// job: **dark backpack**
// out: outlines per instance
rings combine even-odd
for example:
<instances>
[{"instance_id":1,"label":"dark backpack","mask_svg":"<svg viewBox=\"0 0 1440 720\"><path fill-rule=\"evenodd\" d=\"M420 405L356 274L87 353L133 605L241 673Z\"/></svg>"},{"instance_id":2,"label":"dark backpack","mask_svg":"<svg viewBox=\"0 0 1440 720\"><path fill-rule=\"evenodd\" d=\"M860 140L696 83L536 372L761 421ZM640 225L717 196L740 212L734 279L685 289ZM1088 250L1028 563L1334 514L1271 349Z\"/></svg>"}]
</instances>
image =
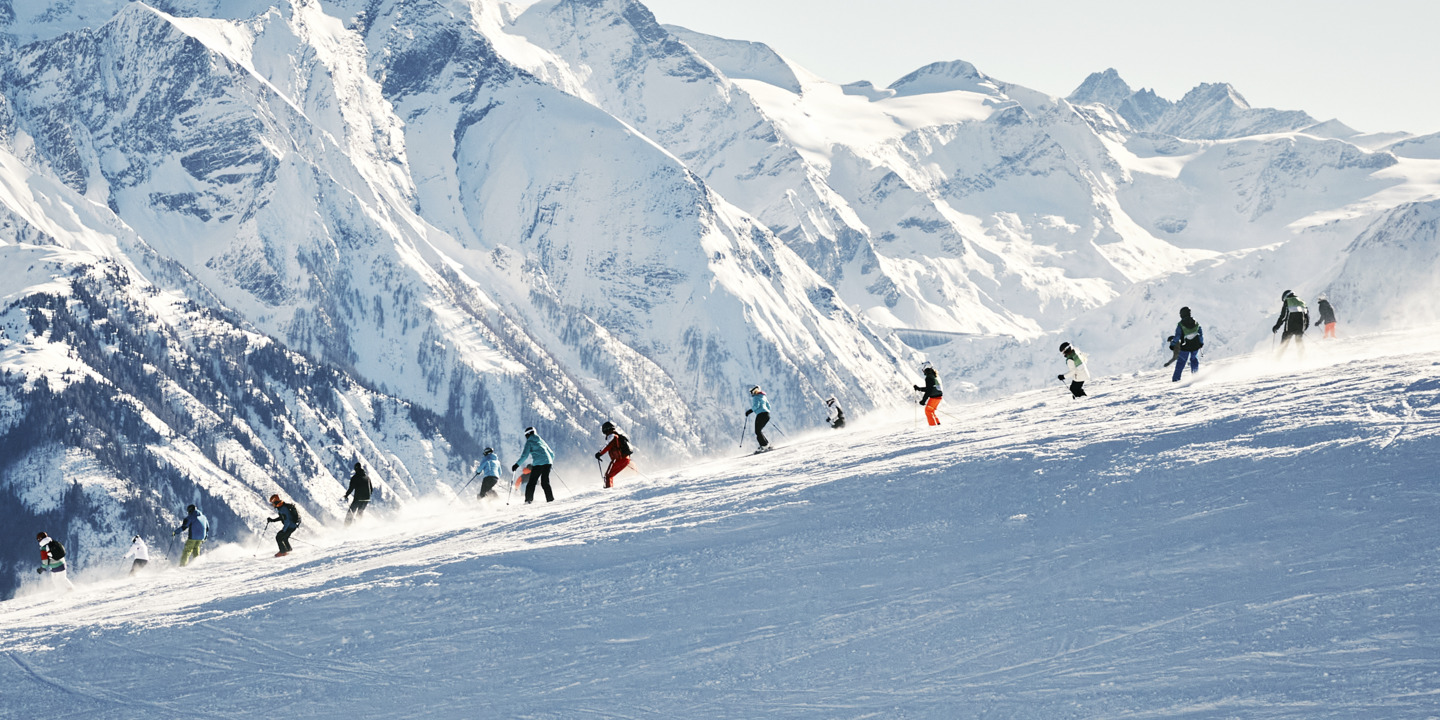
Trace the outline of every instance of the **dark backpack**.
<instances>
[{"instance_id":1,"label":"dark backpack","mask_svg":"<svg viewBox=\"0 0 1440 720\"><path fill-rule=\"evenodd\" d=\"M298 510L298 507L292 503L288 503L283 506L284 510L288 511L288 514L293 521L293 525L298 527L301 523L301 516Z\"/></svg>"},{"instance_id":2,"label":"dark backpack","mask_svg":"<svg viewBox=\"0 0 1440 720\"><path fill-rule=\"evenodd\" d=\"M617 434L619 451L622 457L629 457L634 453L635 448L630 442L627 436L621 434Z\"/></svg>"},{"instance_id":3,"label":"dark backpack","mask_svg":"<svg viewBox=\"0 0 1440 720\"><path fill-rule=\"evenodd\" d=\"M49 551L51 560L57 561L65 558L66 554L64 547L58 540L51 539L49 544L50 548Z\"/></svg>"}]
</instances>

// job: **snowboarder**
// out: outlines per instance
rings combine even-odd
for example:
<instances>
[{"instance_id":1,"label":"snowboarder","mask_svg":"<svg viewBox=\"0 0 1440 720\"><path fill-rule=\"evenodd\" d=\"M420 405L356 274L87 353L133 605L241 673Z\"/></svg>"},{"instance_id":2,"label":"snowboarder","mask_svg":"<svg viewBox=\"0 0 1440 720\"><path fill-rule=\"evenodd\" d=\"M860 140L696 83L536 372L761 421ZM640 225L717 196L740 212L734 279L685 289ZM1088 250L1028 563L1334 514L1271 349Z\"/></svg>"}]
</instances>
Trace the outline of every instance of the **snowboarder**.
<instances>
[{"instance_id":1,"label":"snowboarder","mask_svg":"<svg viewBox=\"0 0 1440 720\"><path fill-rule=\"evenodd\" d=\"M1181 307L1180 312L1180 319L1176 327L1174 336L1177 342L1176 357L1178 361L1172 376L1172 382L1180 380L1188 358L1192 375L1198 371L1199 363L1198 354L1204 344L1203 331L1199 323L1192 318L1190 307Z\"/></svg>"},{"instance_id":2,"label":"snowboarder","mask_svg":"<svg viewBox=\"0 0 1440 720\"><path fill-rule=\"evenodd\" d=\"M834 396L828 398L825 402L827 409L827 419L830 425L834 429L840 429L844 427L846 423L843 409Z\"/></svg>"},{"instance_id":3,"label":"snowboarder","mask_svg":"<svg viewBox=\"0 0 1440 720\"><path fill-rule=\"evenodd\" d=\"M633 448L630 443L628 437L621 433L612 422L606 421L602 426L602 432L607 436L607 443L603 449L595 454L597 465L603 454L608 454L610 459L609 466L602 471L602 488L613 488L614 478L630 465L630 456L633 452Z\"/></svg>"},{"instance_id":4,"label":"snowboarder","mask_svg":"<svg viewBox=\"0 0 1440 720\"><path fill-rule=\"evenodd\" d=\"M488 494L498 495L494 490L499 481L499 476L501 469L501 462L492 448L486 447L484 451L481 464L476 473L482 476L482 484L476 499L482 499Z\"/></svg>"},{"instance_id":5,"label":"snowboarder","mask_svg":"<svg viewBox=\"0 0 1440 720\"><path fill-rule=\"evenodd\" d=\"M1086 363L1086 358L1068 342L1062 342L1059 349L1067 362L1068 372L1057 376L1059 380L1070 380L1069 388L1074 398L1078 398L1088 396L1083 387L1084 382L1088 380L1090 376Z\"/></svg>"},{"instance_id":6,"label":"snowboarder","mask_svg":"<svg viewBox=\"0 0 1440 720\"><path fill-rule=\"evenodd\" d=\"M192 504L187 506L187 515L180 526L171 533L173 537L183 531L188 531L187 536L179 563L179 567L185 567L189 561L199 555L204 542L208 534L208 521L196 506Z\"/></svg>"},{"instance_id":7,"label":"snowboarder","mask_svg":"<svg viewBox=\"0 0 1440 720\"><path fill-rule=\"evenodd\" d=\"M1282 295L1282 308L1275 324L1272 328L1272 335L1284 326L1285 330L1281 337L1279 347L1276 353L1277 358L1281 356L1290 340L1294 337L1299 354L1302 359L1304 354L1303 336L1310 323L1308 310L1304 302L1290 290L1286 290Z\"/></svg>"},{"instance_id":8,"label":"snowboarder","mask_svg":"<svg viewBox=\"0 0 1440 720\"><path fill-rule=\"evenodd\" d=\"M51 538L44 532L40 532L36 535L41 555L41 566L36 572L42 574L49 570L53 583L57 588L67 591L72 591L76 589L66 575L65 550L61 543Z\"/></svg>"},{"instance_id":9,"label":"snowboarder","mask_svg":"<svg viewBox=\"0 0 1440 720\"><path fill-rule=\"evenodd\" d=\"M275 536L278 550L274 557L282 557L293 551L289 539L301 523L301 518L297 507L292 503L285 503L278 494L273 494L270 498L270 503L277 511L277 517L267 519L267 528L270 523L278 522L282 523L282 528Z\"/></svg>"},{"instance_id":10,"label":"snowboarder","mask_svg":"<svg viewBox=\"0 0 1440 720\"><path fill-rule=\"evenodd\" d=\"M755 418L754 432L759 446L757 452L765 452L770 449L768 440L762 430L770 422L770 407L765 394L758 385L751 387L749 391L751 406L745 413L747 417L754 414Z\"/></svg>"},{"instance_id":11,"label":"snowboarder","mask_svg":"<svg viewBox=\"0 0 1440 720\"><path fill-rule=\"evenodd\" d=\"M127 553L123 556L122 561L128 559L134 558L131 568L128 574L133 575L148 564L148 546L140 535L136 534L132 539L132 543Z\"/></svg>"},{"instance_id":12,"label":"snowboarder","mask_svg":"<svg viewBox=\"0 0 1440 720\"><path fill-rule=\"evenodd\" d=\"M553 502L554 496L549 480L554 456L553 452L545 442L537 435L534 427L527 427L524 432L526 440L520 457L511 467L512 472L518 471L521 464L529 457L531 468L530 477L525 489L525 504L531 504L533 500L537 483L543 488L547 502Z\"/></svg>"},{"instance_id":13,"label":"snowboarder","mask_svg":"<svg viewBox=\"0 0 1440 720\"><path fill-rule=\"evenodd\" d=\"M939 426L940 422L937 416L937 408L943 398L943 392L937 371L929 364L922 365L926 386L913 386L914 390L924 393L918 403L925 407L925 413L928 425L933 426Z\"/></svg>"},{"instance_id":14,"label":"snowboarder","mask_svg":"<svg viewBox=\"0 0 1440 720\"><path fill-rule=\"evenodd\" d=\"M1337 321L1334 311L1325 294L1320 294L1317 299L1318 301L1317 305L1320 317L1314 324L1319 325L1323 324L1325 327L1322 339L1336 339L1336 335L1335 330Z\"/></svg>"},{"instance_id":15,"label":"snowboarder","mask_svg":"<svg viewBox=\"0 0 1440 720\"><path fill-rule=\"evenodd\" d=\"M344 499L350 499L353 493L353 500L349 506L344 524L348 526L355 520L360 518L364 513L372 496L372 483L361 463L356 461Z\"/></svg>"}]
</instances>

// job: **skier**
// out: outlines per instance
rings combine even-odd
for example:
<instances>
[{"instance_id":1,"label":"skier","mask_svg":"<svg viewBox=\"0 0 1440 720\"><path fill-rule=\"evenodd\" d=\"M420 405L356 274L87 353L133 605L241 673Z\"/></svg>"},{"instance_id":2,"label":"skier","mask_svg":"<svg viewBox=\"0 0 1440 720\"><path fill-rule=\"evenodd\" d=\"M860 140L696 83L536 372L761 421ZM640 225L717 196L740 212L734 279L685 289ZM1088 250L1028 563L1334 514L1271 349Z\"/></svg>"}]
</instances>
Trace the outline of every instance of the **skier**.
<instances>
[{"instance_id":1,"label":"skier","mask_svg":"<svg viewBox=\"0 0 1440 720\"><path fill-rule=\"evenodd\" d=\"M843 411L836 398L832 396L825 401L827 408L827 419L833 429L840 429L844 427L846 423Z\"/></svg>"},{"instance_id":2,"label":"skier","mask_svg":"<svg viewBox=\"0 0 1440 720\"><path fill-rule=\"evenodd\" d=\"M754 432L759 446L757 453L770 451L768 440L762 430L770 422L770 407L765 394L758 385L751 387L749 391L751 403L751 408L745 412L746 417L755 414Z\"/></svg>"},{"instance_id":3,"label":"skier","mask_svg":"<svg viewBox=\"0 0 1440 720\"><path fill-rule=\"evenodd\" d=\"M1078 398L1088 396L1083 387L1084 382L1088 380L1090 376L1086 364L1086 358L1068 342L1062 342L1059 349L1067 362L1068 372L1057 376L1059 380L1071 380L1069 388L1074 398Z\"/></svg>"},{"instance_id":4,"label":"skier","mask_svg":"<svg viewBox=\"0 0 1440 720\"><path fill-rule=\"evenodd\" d=\"M187 515L180 526L171 533L173 537L183 531L188 531L187 536L179 563L179 567L185 567L189 561L199 555L204 541L208 534L208 521L195 504L187 505Z\"/></svg>"},{"instance_id":5,"label":"skier","mask_svg":"<svg viewBox=\"0 0 1440 720\"><path fill-rule=\"evenodd\" d=\"M1198 353L1204 344L1203 331L1199 323L1192 318L1190 307L1181 307L1180 312L1180 319L1177 324L1174 337L1177 341L1176 356L1178 360L1172 376L1172 382L1179 381L1183 373L1188 358L1192 375L1198 371L1199 364Z\"/></svg>"},{"instance_id":6,"label":"skier","mask_svg":"<svg viewBox=\"0 0 1440 720\"><path fill-rule=\"evenodd\" d=\"M1318 301L1317 305L1320 317L1314 324L1319 325L1324 324L1325 327L1322 339L1334 339L1337 337L1335 331L1337 321L1334 311L1325 294L1320 294L1317 299Z\"/></svg>"},{"instance_id":7,"label":"skier","mask_svg":"<svg viewBox=\"0 0 1440 720\"><path fill-rule=\"evenodd\" d=\"M613 488L614 478L630 464L630 457L633 453L633 449L627 437L617 429L613 422L607 421L602 424L602 431L606 436L608 441L604 448L595 454L595 458L599 461L603 455L608 453L610 460L609 466L602 473L602 488Z\"/></svg>"},{"instance_id":8,"label":"skier","mask_svg":"<svg viewBox=\"0 0 1440 720\"><path fill-rule=\"evenodd\" d=\"M925 379L925 387L913 386L914 390L924 393L918 404L925 406L925 413L928 425L937 427L940 423L936 413L938 406L943 398L942 386L936 371L928 362L922 366Z\"/></svg>"},{"instance_id":9,"label":"skier","mask_svg":"<svg viewBox=\"0 0 1440 720\"><path fill-rule=\"evenodd\" d=\"M483 499L488 493L498 497L498 493L494 492L494 488L498 484L501 467L500 461L492 448L486 447L484 451L481 464L477 472L482 478L482 484L476 499Z\"/></svg>"},{"instance_id":10,"label":"skier","mask_svg":"<svg viewBox=\"0 0 1440 720\"><path fill-rule=\"evenodd\" d=\"M127 553L123 556L122 561L126 559L134 558L131 569L128 574L133 576L138 571L144 568L148 563L148 546L140 535L136 534L132 539L132 544Z\"/></svg>"},{"instance_id":11,"label":"skier","mask_svg":"<svg viewBox=\"0 0 1440 720\"><path fill-rule=\"evenodd\" d=\"M537 483L543 488L547 502L553 502L554 497L549 478L554 457L553 450L537 435L534 427L527 427L524 432L526 440L520 457L512 466L511 470L515 473L528 457L531 461L531 474L525 490L525 503L530 505L533 501Z\"/></svg>"},{"instance_id":12,"label":"skier","mask_svg":"<svg viewBox=\"0 0 1440 720\"><path fill-rule=\"evenodd\" d=\"M277 517L267 519L267 528L270 523L281 522L283 528L275 535L278 551L274 557L281 557L289 554L293 548L288 540L301 523L301 518L297 507L292 503L285 503L278 494L273 494L270 498L270 503L277 511Z\"/></svg>"},{"instance_id":13,"label":"skier","mask_svg":"<svg viewBox=\"0 0 1440 720\"><path fill-rule=\"evenodd\" d=\"M1285 331L1281 337L1280 345L1276 353L1277 358L1281 356L1290 340L1294 337L1299 354L1302 359L1304 354L1303 336L1310 323L1308 310L1304 302L1290 290L1286 290L1282 295L1282 308L1275 324L1272 328L1272 335L1284 325Z\"/></svg>"},{"instance_id":14,"label":"skier","mask_svg":"<svg viewBox=\"0 0 1440 720\"><path fill-rule=\"evenodd\" d=\"M348 488L343 498L349 500L353 492L354 499L348 509L344 525L348 526L355 520L360 518L364 513L372 496L372 483L361 463L357 461L354 465L353 471Z\"/></svg>"},{"instance_id":15,"label":"skier","mask_svg":"<svg viewBox=\"0 0 1440 720\"><path fill-rule=\"evenodd\" d=\"M51 574L52 580L55 586L68 592L76 589L66 575L65 550L59 542L50 537L44 532L39 532L36 537L39 544L42 565L36 572L42 574L48 570Z\"/></svg>"}]
</instances>

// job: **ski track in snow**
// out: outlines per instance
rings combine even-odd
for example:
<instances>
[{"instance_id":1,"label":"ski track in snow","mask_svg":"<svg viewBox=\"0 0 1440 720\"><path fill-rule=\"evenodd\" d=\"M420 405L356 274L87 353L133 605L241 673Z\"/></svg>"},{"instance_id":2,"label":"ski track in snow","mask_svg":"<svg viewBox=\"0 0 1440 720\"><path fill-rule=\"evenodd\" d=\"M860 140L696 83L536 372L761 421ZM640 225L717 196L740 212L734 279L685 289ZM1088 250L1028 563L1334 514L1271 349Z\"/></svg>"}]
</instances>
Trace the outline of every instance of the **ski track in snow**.
<instances>
[{"instance_id":1,"label":"ski track in snow","mask_svg":"<svg viewBox=\"0 0 1440 720\"><path fill-rule=\"evenodd\" d=\"M1072 402L1063 386L975 405L945 404L941 428L917 427L911 418L857 418L846 431L777 439L786 448L762 456L714 460L671 472L625 473L615 491L601 492L596 478L564 476L554 504L418 502L401 509L379 508L351 530L304 526L290 558L270 558L270 545L216 547L189 569L162 568L137 579L80 577L80 591L60 597L37 585L0 606L0 677L6 717L251 717L283 706L292 717L736 717L1433 717L1440 713L1440 664L1435 467L1440 464L1440 345L1430 332L1312 343L1305 363L1244 358L1205 365L1197 378L1172 386L1167 371L1090 381L1094 397Z\"/></svg>"}]
</instances>

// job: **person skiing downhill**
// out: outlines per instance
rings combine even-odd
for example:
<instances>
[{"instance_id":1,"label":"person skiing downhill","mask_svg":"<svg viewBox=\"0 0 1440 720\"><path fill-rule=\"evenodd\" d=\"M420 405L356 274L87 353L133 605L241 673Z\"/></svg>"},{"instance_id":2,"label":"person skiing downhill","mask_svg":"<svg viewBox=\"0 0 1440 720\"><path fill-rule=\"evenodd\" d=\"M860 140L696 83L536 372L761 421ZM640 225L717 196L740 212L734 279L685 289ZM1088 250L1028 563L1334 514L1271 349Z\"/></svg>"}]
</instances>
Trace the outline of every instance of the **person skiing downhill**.
<instances>
[{"instance_id":1,"label":"person skiing downhill","mask_svg":"<svg viewBox=\"0 0 1440 720\"><path fill-rule=\"evenodd\" d=\"M1177 342L1177 361L1172 377L1172 383L1180 380L1188 358L1192 375L1198 371L1199 363L1198 354L1204 344L1203 331L1199 323L1192 318L1190 307L1181 307L1180 312L1180 319L1176 327L1174 336Z\"/></svg>"},{"instance_id":2,"label":"person skiing downhill","mask_svg":"<svg viewBox=\"0 0 1440 720\"><path fill-rule=\"evenodd\" d=\"M1294 338L1299 355L1303 359L1304 351L1303 336L1310 323L1308 310L1304 302L1290 290L1286 290L1282 295L1282 308L1275 324L1272 328L1272 335L1284 325L1285 329L1276 353L1277 358L1283 354L1289 341Z\"/></svg>"},{"instance_id":3,"label":"person skiing downhill","mask_svg":"<svg viewBox=\"0 0 1440 720\"><path fill-rule=\"evenodd\" d=\"M833 429L840 429L845 427L846 422L843 410L834 396L828 398L825 402L827 409L827 420Z\"/></svg>"},{"instance_id":4,"label":"person skiing downhill","mask_svg":"<svg viewBox=\"0 0 1440 720\"><path fill-rule=\"evenodd\" d=\"M1059 349L1067 362L1068 372L1056 376L1061 380L1070 380L1069 388L1074 399L1087 396L1083 388L1084 382L1091 378L1086 363L1086 358L1068 342L1062 342Z\"/></svg>"},{"instance_id":5,"label":"person skiing downhill","mask_svg":"<svg viewBox=\"0 0 1440 720\"><path fill-rule=\"evenodd\" d=\"M519 467L529 458L531 467L530 477L525 489L525 504L531 504L533 500L537 483L543 488L547 502L553 502L554 496L550 483L550 476L554 454L547 444L537 435L534 427L527 427L524 432L526 440L520 457L511 467L512 472L518 471Z\"/></svg>"},{"instance_id":6,"label":"person skiing downhill","mask_svg":"<svg viewBox=\"0 0 1440 720\"><path fill-rule=\"evenodd\" d=\"M72 591L76 589L66 576L66 553L63 545L49 536L44 532L39 532L36 537L39 544L41 556L41 566L36 572L42 574L49 570L53 583L57 588L67 591Z\"/></svg>"},{"instance_id":7,"label":"person skiing downhill","mask_svg":"<svg viewBox=\"0 0 1440 720\"><path fill-rule=\"evenodd\" d=\"M132 539L132 543L127 553L123 556L122 561L128 559L134 558L131 568L128 574L133 576L138 571L144 568L148 563L149 550L147 545L141 536L137 534Z\"/></svg>"},{"instance_id":8,"label":"person skiing downhill","mask_svg":"<svg viewBox=\"0 0 1440 720\"><path fill-rule=\"evenodd\" d=\"M275 536L278 550L274 557L287 556L292 550L289 539L301 523L300 515L296 506L292 503L285 503L278 494L273 494L270 498L270 503L277 511L277 517L267 519L267 526L271 523L278 522L282 523L282 528Z\"/></svg>"},{"instance_id":9,"label":"person skiing downhill","mask_svg":"<svg viewBox=\"0 0 1440 720\"><path fill-rule=\"evenodd\" d=\"M914 390L924 393L918 403L925 407L925 413L928 425L933 426L939 426L940 422L937 416L937 409L943 398L942 386L936 370L928 363L922 366L926 386L913 386Z\"/></svg>"},{"instance_id":10,"label":"person skiing downhill","mask_svg":"<svg viewBox=\"0 0 1440 720\"><path fill-rule=\"evenodd\" d=\"M598 462L604 454L608 454L610 459L608 467L602 471L602 488L613 488L614 478L630 465L630 456L633 451L627 437L621 433L612 422L606 421L602 426L602 432L607 436L607 444L599 452L595 453L595 457Z\"/></svg>"},{"instance_id":11,"label":"person skiing downhill","mask_svg":"<svg viewBox=\"0 0 1440 720\"><path fill-rule=\"evenodd\" d=\"M348 526L363 515L371 498L373 486L371 480L360 462L355 462L353 472L344 499L350 499L353 493L354 498L348 509L344 524Z\"/></svg>"},{"instance_id":12,"label":"person skiing downhill","mask_svg":"<svg viewBox=\"0 0 1440 720\"><path fill-rule=\"evenodd\" d=\"M499 481L499 476L501 469L501 462L492 448L486 447L484 451L480 467L476 473L482 477L482 484L476 499L482 499L488 494L499 495L494 490Z\"/></svg>"},{"instance_id":13,"label":"person skiing downhill","mask_svg":"<svg viewBox=\"0 0 1440 720\"><path fill-rule=\"evenodd\" d=\"M180 526L172 532L172 537L183 531L187 531L187 538L184 545L179 563L179 567L185 567L189 561L199 556L202 546L208 534L208 521L196 506L192 504L187 506L187 515Z\"/></svg>"},{"instance_id":14,"label":"person skiing downhill","mask_svg":"<svg viewBox=\"0 0 1440 720\"><path fill-rule=\"evenodd\" d=\"M1337 322L1333 307L1329 302L1325 294L1320 294L1317 298L1317 307L1320 317L1314 325L1324 325L1324 333L1322 339L1336 339L1336 334L1335 330Z\"/></svg>"},{"instance_id":15,"label":"person skiing downhill","mask_svg":"<svg viewBox=\"0 0 1440 720\"><path fill-rule=\"evenodd\" d=\"M758 385L751 387L749 391L751 406L745 413L747 417L754 414L755 418L754 432L759 446L757 452L765 452L770 449L768 440L762 430L770 422L770 407L765 394Z\"/></svg>"}]
</instances>

